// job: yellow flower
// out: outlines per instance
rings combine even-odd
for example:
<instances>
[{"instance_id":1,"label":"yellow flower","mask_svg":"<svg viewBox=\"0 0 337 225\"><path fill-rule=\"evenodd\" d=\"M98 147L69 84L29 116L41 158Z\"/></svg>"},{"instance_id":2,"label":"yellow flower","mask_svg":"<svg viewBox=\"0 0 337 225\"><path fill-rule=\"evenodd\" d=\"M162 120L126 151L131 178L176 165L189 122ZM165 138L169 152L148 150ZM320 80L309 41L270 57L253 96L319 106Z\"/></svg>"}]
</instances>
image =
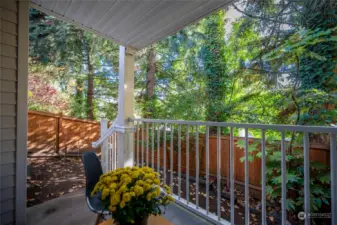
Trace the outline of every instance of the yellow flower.
<instances>
[{"instance_id":1,"label":"yellow flower","mask_svg":"<svg viewBox=\"0 0 337 225\"><path fill-rule=\"evenodd\" d=\"M123 201L121 202L120 203L120 207L123 208L124 208L126 203Z\"/></svg>"},{"instance_id":2,"label":"yellow flower","mask_svg":"<svg viewBox=\"0 0 337 225\"><path fill-rule=\"evenodd\" d=\"M104 181L106 184L110 184L112 180L110 176L108 176L104 178Z\"/></svg>"},{"instance_id":3,"label":"yellow flower","mask_svg":"<svg viewBox=\"0 0 337 225\"><path fill-rule=\"evenodd\" d=\"M111 179L111 181L118 181L118 177L116 176L112 176Z\"/></svg>"},{"instance_id":4,"label":"yellow flower","mask_svg":"<svg viewBox=\"0 0 337 225\"><path fill-rule=\"evenodd\" d=\"M129 202L131 199L131 194L129 193L124 193L123 196L122 201L125 202Z\"/></svg>"},{"instance_id":5,"label":"yellow flower","mask_svg":"<svg viewBox=\"0 0 337 225\"><path fill-rule=\"evenodd\" d=\"M131 178L130 177L126 177L128 178L123 179L121 183L126 185L132 182Z\"/></svg>"},{"instance_id":6,"label":"yellow flower","mask_svg":"<svg viewBox=\"0 0 337 225\"><path fill-rule=\"evenodd\" d=\"M102 198L101 196L102 200L106 199L106 198L109 194L110 193L109 189L105 188L104 187L102 194Z\"/></svg>"},{"instance_id":7,"label":"yellow flower","mask_svg":"<svg viewBox=\"0 0 337 225\"><path fill-rule=\"evenodd\" d=\"M161 190L159 186L157 186L154 191L153 194L154 192L154 197L156 197L160 196Z\"/></svg>"},{"instance_id":8,"label":"yellow flower","mask_svg":"<svg viewBox=\"0 0 337 225\"><path fill-rule=\"evenodd\" d=\"M144 183L143 187L144 191L147 191L151 189L152 187L153 186L147 183Z\"/></svg>"},{"instance_id":9,"label":"yellow flower","mask_svg":"<svg viewBox=\"0 0 337 225\"><path fill-rule=\"evenodd\" d=\"M144 190L141 186L137 185L134 187L135 196L136 194L137 197L143 194L144 192Z\"/></svg>"},{"instance_id":10,"label":"yellow flower","mask_svg":"<svg viewBox=\"0 0 337 225\"><path fill-rule=\"evenodd\" d=\"M139 179L136 183L136 185L143 186L144 185L144 181L140 180Z\"/></svg>"},{"instance_id":11,"label":"yellow flower","mask_svg":"<svg viewBox=\"0 0 337 225\"><path fill-rule=\"evenodd\" d=\"M130 176L126 175L128 174L123 174L122 176L121 174L120 180L122 181Z\"/></svg>"},{"instance_id":12,"label":"yellow flower","mask_svg":"<svg viewBox=\"0 0 337 225\"><path fill-rule=\"evenodd\" d=\"M153 172L152 168L148 167L143 167L142 170L146 173L152 173Z\"/></svg>"},{"instance_id":13,"label":"yellow flower","mask_svg":"<svg viewBox=\"0 0 337 225\"><path fill-rule=\"evenodd\" d=\"M170 200L172 202L176 201L175 200L172 196L168 196L168 200Z\"/></svg>"},{"instance_id":14,"label":"yellow flower","mask_svg":"<svg viewBox=\"0 0 337 225\"><path fill-rule=\"evenodd\" d=\"M166 191L166 193L170 195L171 194L172 194L170 187L167 185L164 186L164 187Z\"/></svg>"},{"instance_id":15,"label":"yellow flower","mask_svg":"<svg viewBox=\"0 0 337 225\"><path fill-rule=\"evenodd\" d=\"M153 183L159 185L160 184L160 180L156 178L157 179L154 179Z\"/></svg>"},{"instance_id":16,"label":"yellow flower","mask_svg":"<svg viewBox=\"0 0 337 225\"><path fill-rule=\"evenodd\" d=\"M120 202L120 195L116 193L112 195L110 199L110 204L111 206L115 206L119 204Z\"/></svg>"},{"instance_id":17,"label":"yellow flower","mask_svg":"<svg viewBox=\"0 0 337 225\"><path fill-rule=\"evenodd\" d=\"M155 177L159 178L160 176L161 175L157 172L153 172L153 173L155 176Z\"/></svg>"},{"instance_id":18,"label":"yellow flower","mask_svg":"<svg viewBox=\"0 0 337 225\"><path fill-rule=\"evenodd\" d=\"M164 196L162 200L162 204L164 205L168 205L170 202L174 202L175 201L173 197L171 196Z\"/></svg>"},{"instance_id":19,"label":"yellow flower","mask_svg":"<svg viewBox=\"0 0 337 225\"><path fill-rule=\"evenodd\" d=\"M150 192L149 192L146 197L147 201L151 201L152 197L152 193Z\"/></svg>"},{"instance_id":20,"label":"yellow flower","mask_svg":"<svg viewBox=\"0 0 337 225\"><path fill-rule=\"evenodd\" d=\"M117 188L117 184L115 183L111 183L109 187L109 189L116 189Z\"/></svg>"},{"instance_id":21,"label":"yellow flower","mask_svg":"<svg viewBox=\"0 0 337 225\"><path fill-rule=\"evenodd\" d=\"M154 181L150 179L146 179L148 180L144 181L150 184L154 183L152 182Z\"/></svg>"},{"instance_id":22,"label":"yellow flower","mask_svg":"<svg viewBox=\"0 0 337 225\"><path fill-rule=\"evenodd\" d=\"M140 176L140 172L138 171L134 171L132 174L132 178L135 179L139 177Z\"/></svg>"},{"instance_id":23,"label":"yellow flower","mask_svg":"<svg viewBox=\"0 0 337 225\"><path fill-rule=\"evenodd\" d=\"M116 189L110 189L110 196L112 196L115 192L116 194Z\"/></svg>"},{"instance_id":24,"label":"yellow flower","mask_svg":"<svg viewBox=\"0 0 337 225\"><path fill-rule=\"evenodd\" d=\"M155 177L156 176L152 173L148 173L144 175L144 180L151 179L152 181Z\"/></svg>"},{"instance_id":25,"label":"yellow flower","mask_svg":"<svg viewBox=\"0 0 337 225\"><path fill-rule=\"evenodd\" d=\"M126 185L122 185L119 189L118 191L119 193L123 193L127 191L127 186Z\"/></svg>"}]
</instances>

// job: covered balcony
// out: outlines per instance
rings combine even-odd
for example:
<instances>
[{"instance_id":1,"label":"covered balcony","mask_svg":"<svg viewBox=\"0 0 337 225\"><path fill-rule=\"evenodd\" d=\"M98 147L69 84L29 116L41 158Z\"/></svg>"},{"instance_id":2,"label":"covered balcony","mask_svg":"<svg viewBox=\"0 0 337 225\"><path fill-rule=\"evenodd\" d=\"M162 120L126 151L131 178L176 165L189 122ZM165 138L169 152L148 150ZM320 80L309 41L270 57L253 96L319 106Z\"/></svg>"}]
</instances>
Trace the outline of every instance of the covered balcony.
<instances>
[{"instance_id":1,"label":"covered balcony","mask_svg":"<svg viewBox=\"0 0 337 225\"><path fill-rule=\"evenodd\" d=\"M7 59L0 64L1 69L8 61L18 72L18 84L13 85L14 93L8 94L9 98L1 98L1 103L14 105L4 109L13 113L16 124L7 129L12 129L5 138L16 139L18 147L13 143L5 142L13 149L20 148L16 157L7 157L16 168L15 173L7 175L2 181L11 193L10 199L11 205L4 205L0 222L6 224L91 224L94 216L88 212L83 195L75 193L27 210L24 204L26 196L26 151L25 142L27 135L26 121L27 113L27 80L24 76L28 65L24 58L28 59L28 10L32 7L83 29L120 44L119 54L118 114L114 121L102 120L100 138L93 143L93 147L101 146L102 154L101 161L104 173L118 168L133 166L149 166L160 173L162 183L171 186L177 203L170 205L165 218L173 224L246 224L276 224L289 225L295 216L298 223L308 225L319 216L319 224L337 224L337 153L336 142L337 128L333 126L314 126L247 124L218 121L191 121L143 118L135 118L134 105L134 91L135 56L137 52L199 20L213 12L221 9L236 1L230 0L150 0L138 1L114 0L108 1L90 0L40 0L20 1L2 0L0 21L13 20L16 28L6 32L9 23L0 23L0 41L17 44L17 49L4 50L5 55L0 55L0 59ZM314 143L310 141L313 136L321 138L327 146L323 161L328 166L328 175L322 179L328 182L329 199L314 199L313 191L324 195L324 190L312 189L314 184L311 161L316 158ZM318 214L314 213L311 206L312 201L325 201L328 207ZM289 174L290 160L295 157L302 160L298 165L296 176ZM297 214L291 213L286 210L294 204L304 209ZM303 185L294 187L289 186L294 179L300 180ZM270 155L275 169L268 170L267 166L271 161ZM279 197L274 200L267 199L273 193ZM295 187L300 194L300 198L294 194ZM24 216L28 210L28 222ZM271 132L276 138L270 140ZM3 191L1 197L6 196L7 192ZM298 144L292 142L295 136ZM292 155L296 150L298 155ZM7 36L8 32L15 33Z\"/></svg>"},{"instance_id":2,"label":"covered balcony","mask_svg":"<svg viewBox=\"0 0 337 225\"><path fill-rule=\"evenodd\" d=\"M303 182L303 210L304 216L299 219L310 225L310 201L311 196L310 158L314 157L309 137L314 134L319 134L327 139L330 144L329 158L331 186L331 211L322 221L327 224L337 224L337 201L336 128L330 127L250 124L219 122L182 121L153 119L140 119L134 117L134 72L136 52L151 44L176 32L188 25L229 4L234 1L130 1L47 1L33 0L31 5L35 8L121 44L119 52L119 77L118 114L115 121L101 120L101 137L97 142L93 143L93 147L102 146L102 163L105 173L116 168L136 165L141 166L149 166L160 172L163 185L168 183L175 195L176 203L213 224L289 224L294 214L288 215L287 207L298 199L293 199L289 184L294 177L290 177L287 172L289 152L295 151L291 141L293 135L301 139L301 145L296 147L303 155L303 171L301 171ZM267 171L267 156L271 148L278 153L274 172ZM280 198L272 204L275 211L269 210L271 204L266 193L279 192ZM271 186L267 184L272 176L281 184L276 189L270 190ZM279 138L269 141L270 132L278 133ZM255 139L249 138L252 130L256 134ZM177 214L175 205L172 215ZM254 145L256 150L250 150Z\"/></svg>"}]
</instances>

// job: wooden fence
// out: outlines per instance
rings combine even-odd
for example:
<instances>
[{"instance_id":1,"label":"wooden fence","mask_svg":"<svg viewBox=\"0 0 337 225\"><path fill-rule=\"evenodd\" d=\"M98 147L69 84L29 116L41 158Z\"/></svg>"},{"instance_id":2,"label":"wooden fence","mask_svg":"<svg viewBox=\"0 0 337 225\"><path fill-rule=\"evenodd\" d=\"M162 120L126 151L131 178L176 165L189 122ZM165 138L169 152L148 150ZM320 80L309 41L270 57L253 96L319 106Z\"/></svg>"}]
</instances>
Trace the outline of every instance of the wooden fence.
<instances>
[{"instance_id":1,"label":"wooden fence","mask_svg":"<svg viewBox=\"0 0 337 225\"><path fill-rule=\"evenodd\" d=\"M233 137L234 142L233 146L234 148L234 178L237 184L244 184L245 179L244 162L240 162L240 158L244 157L244 150L237 146L237 142L241 138ZM230 140L229 136L221 136L221 175L229 182L228 178L229 176L230 144ZM330 152L328 146L321 144L310 144L310 160L320 162L329 165L330 163ZM261 159L255 156L253 161L249 163L249 179L250 187L259 190L261 185ZM217 136L209 136L209 156L210 166L209 171L211 175L215 177L217 173ZM200 176L205 176L206 164L205 135L200 133L199 142L199 150ZM190 137L189 146L189 172L191 176L195 176L196 168L195 139ZM181 140L181 169L182 173L186 173L186 140ZM178 171L178 157L177 140L174 138L173 165L174 171ZM141 160L142 149L140 145L144 144L144 160L146 157L146 148L147 144L146 137L143 138L139 137L139 159ZM167 141L166 162L166 168L170 170L170 141ZM160 164L162 168L164 164L164 155L163 142L160 145ZM149 163L151 163L152 158L152 146L149 142ZM154 163L156 169L157 167L157 147L155 147L154 156ZM249 138L249 144L251 144L258 139L253 138ZM135 143L135 158L137 161L137 147ZM257 146L257 151L260 151L260 146Z\"/></svg>"},{"instance_id":2,"label":"wooden fence","mask_svg":"<svg viewBox=\"0 0 337 225\"><path fill-rule=\"evenodd\" d=\"M94 150L98 153L100 153L100 149L94 149L91 147L91 143L99 138L100 134L100 123L95 121L85 120L68 117L66 117L61 114L57 114L35 111L28 111L28 156L44 156L67 155L71 155L78 154L85 151Z\"/></svg>"}]
</instances>

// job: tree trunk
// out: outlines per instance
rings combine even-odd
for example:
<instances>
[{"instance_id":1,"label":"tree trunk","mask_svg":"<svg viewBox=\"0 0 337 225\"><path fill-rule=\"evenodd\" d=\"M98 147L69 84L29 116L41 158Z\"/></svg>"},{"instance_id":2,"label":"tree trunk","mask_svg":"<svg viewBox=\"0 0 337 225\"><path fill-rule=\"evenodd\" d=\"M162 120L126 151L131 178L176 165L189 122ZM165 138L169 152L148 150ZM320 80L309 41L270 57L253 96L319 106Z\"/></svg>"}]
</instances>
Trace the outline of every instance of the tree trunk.
<instances>
[{"instance_id":1,"label":"tree trunk","mask_svg":"<svg viewBox=\"0 0 337 225\"><path fill-rule=\"evenodd\" d=\"M154 110L154 99L155 91L154 93L155 85L155 80L156 64L156 60L155 62L156 55L153 47L149 50L148 57L148 66L147 75L146 92L147 90L146 99L145 98L147 105L146 109L146 113L145 117L150 118L153 116Z\"/></svg>"},{"instance_id":2,"label":"tree trunk","mask_svg":"<svg viewBox=\"0 0 337 225\"><path fill-rule=\"evenodd\" d=\"M147 95L149 99L152 99L154 96L154 92L155 80L154 75L156 70L155 53L153 48L151 48L148 56L149 64L147 74Z\"/></svg>"},{"instance_id":3,"label":"tree trunk","mask_svg":"<svg viewBox=\"0 0 337 225\"><path fill-rule=\"evenodd\" d=\"M94 108L93 104L94 96L94 78L92 66L90 63L90 57L88 56L88 76L88 81L87 98L87 104L88 108L87 113L87 118L91 120L94 120Z\"/></svg>"},{"instance_id":4,"label":"tree trunk","mask_svg":"<svg viewBox=\"0 0 337 225\"><path fill-rule=\"evenodd\" d=\"M83 64L86 65L88 74L88 80L87 78L88 83L87 92L87 119L92 120L94 120L94 70L91 62L90 53L90 47L82 31L81 34L83 47L82 52L83 50Z\"/></svg>"},{"instance_id":5,"label":"tree trunk","mask_svg":"<svg viewBox=\"0 0 337 225\"><path fill-rule=\"evenodd\" d=\"M83 108L84 104L83 99L83 81L80 79L76 79L76 87L75 102L75 106L72 107L72 109L71 116L80 118L84 118L83 115Z\"/></svg>"}]
</instances>

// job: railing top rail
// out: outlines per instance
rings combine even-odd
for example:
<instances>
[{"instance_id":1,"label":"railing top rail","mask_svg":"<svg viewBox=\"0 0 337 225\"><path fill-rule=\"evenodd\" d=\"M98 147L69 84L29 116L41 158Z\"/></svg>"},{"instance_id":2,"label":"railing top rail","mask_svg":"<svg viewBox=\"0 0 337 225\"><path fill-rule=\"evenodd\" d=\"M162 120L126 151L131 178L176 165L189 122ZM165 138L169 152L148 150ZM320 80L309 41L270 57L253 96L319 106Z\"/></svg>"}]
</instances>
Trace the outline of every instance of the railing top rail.
<instances>
[{"instance_id":1,"label":"railing top rail","mask_svg":"<svg viewBox=\"0 0 337 225\"><path fill-rule=\"evenodd\" d=\"M92 147L95 148L99 147L106 139L110 137L113 133L114 132L116 131L115 120L111 125L109 129L106 132L106 133L101 136L96 142L92 142Z\"/></svg>"},{"instance_id":2,"label":"railing top rail","mask_svg":"<svg viewBox=\"0 0 337 225\"><path fill-rule=\"evenodd\" d=\"M267 124L250 124L240 123L222 122L200 121L195 121L173 120L151 119L143 119L129 118L129 121L133 122L134 121L153 123L165 123L172 124L193 125L203 126L226 127L246 128L257 129L267 130L286 131L310 132L330 133L337 134L337 127L312 126L294 125L289 125Z\"/></svg>"}]
</instances>

